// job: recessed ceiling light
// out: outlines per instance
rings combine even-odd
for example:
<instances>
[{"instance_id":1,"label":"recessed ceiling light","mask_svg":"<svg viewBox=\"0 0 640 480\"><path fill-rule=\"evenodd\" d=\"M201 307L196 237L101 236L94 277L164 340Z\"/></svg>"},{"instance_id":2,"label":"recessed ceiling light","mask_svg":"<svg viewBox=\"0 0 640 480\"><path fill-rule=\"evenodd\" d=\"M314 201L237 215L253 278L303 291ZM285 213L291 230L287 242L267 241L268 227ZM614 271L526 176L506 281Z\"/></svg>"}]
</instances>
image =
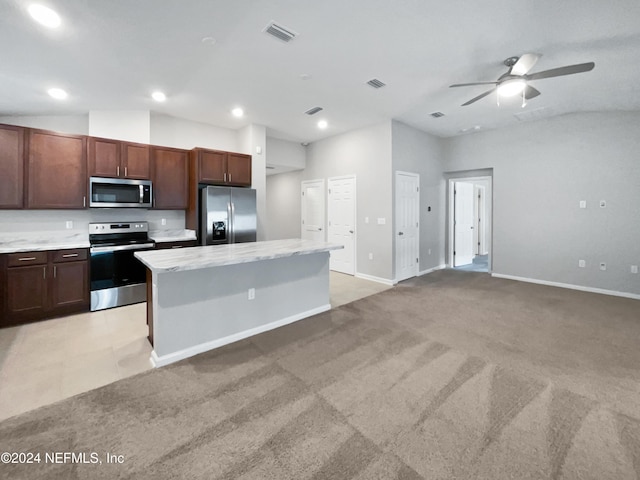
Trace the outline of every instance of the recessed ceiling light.
<instances>
[{"instance_id":1,"label":"recessed ceiling light","mask_svg":"<svg viewBox=\"0 0 640 480\"><path fill-rule=\"evenodd\" d=\"M244 112L242 108L238 107L234 108L233 108L231 112L233 116L238 117L238 118L243 116L244 114Z\"/></svg>"},{"instance_id":2,"label":"recessed ceiling light","mask_svg":"<svg viewBox=\"0 0 640 480\"><path fill-rule=\"evenodd\" d=\"M28 11L31 16L35 20L39 23L49 28L57 28L61 24L61 20L59 15L53 10L45 6L38 4L33 4L28 7Z\"/></svg>"},{"instance_id":3,"label":"recessed ceiling light","mask_svg":"<svg viewBox=\"0 0 640 480\"><path fill-rule=\"evenodd\" d=\"M317 124L318 128L322 129L326 129L328 126L328 122L325 120L319 120Z\"/></svg>"},{"instance_id":4,"label":"recessed ceiling light","mask_svg":"<svg viewBox=\"0 0 640 480\"><path fill-rule=\"evenodd\" d=\"M203 44L210 45L214 45L216 44L216 40L214 37L208 36L207 37L203 37L201 41L202 41Z\"/></svg>"},{"instance_id":5,"label":"recessed ceiling light","mask_svg":"<svg viewBox=\"0 0 640 480\"><path fill-rule=\"evenodd\" d=\"M68 95L67 92L59 88L52 88L47 91L47 92L50 96L56 99L66 99Z\"/></svg>"},{"instance_id":6,"label":"recessed ceiling light","mask_svg":"<svg viewBox=\"0 0 640 480\"><path fill-rule=\"evenodd\" d=\"M166 100L166 96L163 92L159 91L156 91L152 93L152 97L155 101L159 102L163 102Z\"/></svg>"}]
</instances>

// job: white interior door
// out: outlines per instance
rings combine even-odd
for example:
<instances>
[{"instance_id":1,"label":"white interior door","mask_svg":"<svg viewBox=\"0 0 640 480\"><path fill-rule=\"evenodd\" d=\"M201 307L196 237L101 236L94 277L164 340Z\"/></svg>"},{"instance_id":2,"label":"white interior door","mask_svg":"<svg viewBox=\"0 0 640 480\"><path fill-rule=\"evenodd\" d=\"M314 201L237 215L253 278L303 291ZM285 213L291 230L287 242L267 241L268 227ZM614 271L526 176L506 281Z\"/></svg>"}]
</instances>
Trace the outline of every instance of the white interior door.
<instances>
[{"instance_id":1,"label":"white interior door","mask_svg":"<svg viewBox=\"0 0 640 480\"><path fill-rule=\"evenodd\" d=\"M311 240L320 241L324 241L325 237L324 224L325 226L325 193L324 178L319 180L303 181L301 184L301 217L301 238Z\"/></svg>"},{"instance_id":2,"label":"white interior door","mask_svg":"<svg viewBox=\"0 0 640 480\"><path fill-rule=\"evenodd\" d=\"M454 184L454 243L454 267L471 264L474 256L473 240L474 220L474 186L472 183L456 182Z\"/></svg>"},{"instance_id":3,"label":"white interior door","mask_svg":"<svg viewBox=\"0 0 640 480\"><path fill-rule=\"evenodd\" d=\"M344 249L330 251L330 269L336 271L352 275L355 275L355 240L356 176L328 178L328 242L344 245Z\"/></svg>"},{"instance_id":4,"label":"white interior door","mask_svg":"<svg viewBox=\"0 0 640 480\"><path fill-rule=\"evenodd\" d=\"M416 276L418 272L419 242L419 175L403 172L396 172L395 184L396 208L395 216L396 252L396 280L401 281Z\"/></svg>"}]
</instances>

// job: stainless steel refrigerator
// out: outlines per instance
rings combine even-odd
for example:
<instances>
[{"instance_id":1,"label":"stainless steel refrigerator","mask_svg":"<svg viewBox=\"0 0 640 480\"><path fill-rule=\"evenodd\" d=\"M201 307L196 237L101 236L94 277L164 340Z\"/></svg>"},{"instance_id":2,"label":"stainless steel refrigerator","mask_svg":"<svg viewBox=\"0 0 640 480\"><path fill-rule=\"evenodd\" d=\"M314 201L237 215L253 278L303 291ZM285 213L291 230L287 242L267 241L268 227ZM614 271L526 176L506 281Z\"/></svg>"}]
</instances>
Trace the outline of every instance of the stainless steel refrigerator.
<instances>
[{"instance_id":1,"label":"stainless steel refrigerator","mask_svg":"<svg viewBox=\"0 0 640 480\"><path fill-rule=\"evenodd\" d=\"M208 186L202 188L200 192L200 214L199 237L201 245L212 245L234 243L252 242L256 241L256 191L248 188L241 188Z\"/></svg>"}]
</instances>

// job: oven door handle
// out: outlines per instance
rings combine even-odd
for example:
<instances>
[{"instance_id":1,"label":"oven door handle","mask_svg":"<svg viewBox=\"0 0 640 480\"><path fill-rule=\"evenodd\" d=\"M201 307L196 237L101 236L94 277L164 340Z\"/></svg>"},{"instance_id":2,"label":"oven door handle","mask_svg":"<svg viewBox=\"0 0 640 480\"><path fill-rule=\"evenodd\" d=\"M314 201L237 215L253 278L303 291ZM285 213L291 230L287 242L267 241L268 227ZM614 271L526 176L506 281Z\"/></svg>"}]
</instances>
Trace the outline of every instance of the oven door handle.
<instances>
[{"instance_id":1,"label":"oven door handle","mask_svg":"<svg viewBox=\"0 0 640 480\"><path fill-rule=\"evenodd\" d=\"M152 248L156 245L153 243L147 243L143 244L138 244L115 246L90 247L90 253L111 252L115 251L134 250L138 250L148 248Z\"/></svg>"}]
</instances>

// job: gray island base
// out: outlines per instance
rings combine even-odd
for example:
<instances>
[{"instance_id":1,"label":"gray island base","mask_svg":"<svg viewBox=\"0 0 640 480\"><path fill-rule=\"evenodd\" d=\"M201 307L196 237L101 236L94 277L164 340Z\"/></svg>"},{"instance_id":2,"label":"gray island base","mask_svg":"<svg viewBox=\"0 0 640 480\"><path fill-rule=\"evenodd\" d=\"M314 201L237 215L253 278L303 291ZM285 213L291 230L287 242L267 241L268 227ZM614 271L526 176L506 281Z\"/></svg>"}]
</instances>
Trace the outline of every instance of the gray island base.
<instances>
[{"instance_id":1,"label":"gray island base","mask_svg":"<svg viewBox=\"0 0 640 480\"><path fill-rule=\"evenodd\" d=\"M148 316L149 338L153 346L151 361L155 367L163 366L189 357L296 321L330 309L329 288L329 251L344 248L340 245L298 239L283 240L138 252L134 255L147 266Z\"/></svg>"}]
</instances>

